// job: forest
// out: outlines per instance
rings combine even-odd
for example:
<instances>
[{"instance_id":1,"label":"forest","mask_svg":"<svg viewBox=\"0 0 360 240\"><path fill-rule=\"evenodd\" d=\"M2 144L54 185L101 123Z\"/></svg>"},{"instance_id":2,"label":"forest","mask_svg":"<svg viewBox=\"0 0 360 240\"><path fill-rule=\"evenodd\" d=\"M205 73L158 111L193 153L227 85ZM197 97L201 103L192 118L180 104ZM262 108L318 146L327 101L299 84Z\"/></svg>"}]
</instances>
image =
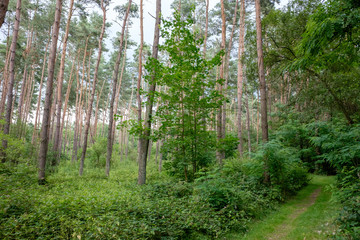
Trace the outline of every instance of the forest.
<instances>
[{"instance_id":1,"label":"forest","mask_svg":"<svg viewBox=\"0 0 360 240\"><path fill-rule=\"evenodd\" d=\"M266 239L360 239L360 1L356 0L133 0L0 0L0 239Z\"/></svg>"}]
</instances>

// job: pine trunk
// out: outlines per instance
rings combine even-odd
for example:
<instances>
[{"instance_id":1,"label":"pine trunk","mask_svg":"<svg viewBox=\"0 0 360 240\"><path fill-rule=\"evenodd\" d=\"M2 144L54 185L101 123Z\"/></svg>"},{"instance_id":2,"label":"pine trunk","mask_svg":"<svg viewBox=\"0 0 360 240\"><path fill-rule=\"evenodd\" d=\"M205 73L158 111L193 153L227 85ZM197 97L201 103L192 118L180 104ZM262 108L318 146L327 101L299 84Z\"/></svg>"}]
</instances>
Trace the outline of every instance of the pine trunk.
<instances>
[{"instance_id":1,"label":"pine trunk","mask_svg":"<svg viewBox=\"0 0 360 240\"><path fill-rule=\"evenodd\" d=\"M154 99L150 97L147 102L144 123L145 123L143 136L140 137L141 144L141 148L140 153L138 159L139 164L138 179L138 185L142 185L146 183L146 163L148 151L149 142L149 138L151 130L151 125L152 111ZM160 26L161 18L160 20L161 4L161 0L156 0L156 15L155 26L152 57L154 59L158 59L158 52L160 32ZM156 85L152 82L149 88L149 96L151 96L155 91ZM150 74L152 74L152 81L156 77L154 72Z\"/></svg>"},{"instance_id":2,"label":"pine trunk","mask_svg":"<svg viewBox=\"0 0 360 240\"><path fill-rule=\"evenodd\" d=\"M48 134L50 113L51 99L53 89L53 85L55 64L57 45L58 38L60 25L61 12L62 8L62 0L57 0L56 3L55 19L53 27L53 31L52 42L49 60L48 65L48 76L46 92L44 106L44 110L42 123L41 134L41 140L39 154L39 165L38 176L39 184L44 184L45 180L45 175L46 157L48 149Z\"/></svg>"},{"instance_id":3,"label":"pine trunk","mask_svg":"<svg viewBox=\"0 0 360 240\"><path fill-rule=\"evenodd\" d=\"M63 40L62 52L60 64L60 70L58 79L57 84L57 99L56 128L54 136L54 143L53 150L56 155L58 160L58 153L60 150L61 143L60 142L61 119L62 101L62 90L64 75L65 65L65 61L67 46L68 37L71 20L72 15L73 11L74 0L70 0L69 6L69 10L66 27L65 34ZM66 111L67 110L64 110L64 116Z\"/></svg>"},{"instance_id":4,"label":"pine trunk","mask_svg":"<svg viewBox=\"0 0 360 240\"><path fill-rule=\"evenodd\" d=\"M98 71L101 59L102 51L102 43L105 30L106 18L106 11L103 0L101 0L101 8L103 12L103 21L98 47L98 55L95 70L93 83L90 97L86 114L85 126L84 137L82 154L81 158L79 174L80 176L83 174L84 160L86 155L87 145L87 140L89 131L92 108L93 103L96 89Z\"/></svg>"},{"instance_id":5,"label":"pine trunk","mask_svg":"<svg viewBox=\"0 0 360 240\"><path fill-rule=\"evenodd\" d=\"M110 163L112 154L113 145L112 132L112 128L114 120L114 102L116 95L116 89L120 64L121 58L121 54L123 46L124 36L126 24L128 18L132 0L129 0L128 7L126 13L124 17L121 36L120 39L119 51L117 57L115 64L113 75L113 89L111 98L110 103L110 107L108 131L107 155L106 160L106 175L109 176L110 167Z\"/></svg>"},{"instance_id":6,"label":"pine trunk","mask_svg":"<svg viewBox=\"0 0 360 240\"><path fill-rule=\"evenodd\" d=\"M12 42L10 50L10 64L9 69L10 73L10 77L7 89L8 94L7 95L7 103L5 119L4 132L3 130L4 134L5 135L9 134L10 130L11 118L12 109L13 95L13 89L15 81L15 62L16 48L19 29L20 24L21 10L21 0L17 0L16 11L15 22L14 26ZM7 149L7 141L3 139L2 145L3 143L3 149ZM3 162L4 162L6 157L4 152L1 152L2 163Z\"/></svg>"}]
</instances>

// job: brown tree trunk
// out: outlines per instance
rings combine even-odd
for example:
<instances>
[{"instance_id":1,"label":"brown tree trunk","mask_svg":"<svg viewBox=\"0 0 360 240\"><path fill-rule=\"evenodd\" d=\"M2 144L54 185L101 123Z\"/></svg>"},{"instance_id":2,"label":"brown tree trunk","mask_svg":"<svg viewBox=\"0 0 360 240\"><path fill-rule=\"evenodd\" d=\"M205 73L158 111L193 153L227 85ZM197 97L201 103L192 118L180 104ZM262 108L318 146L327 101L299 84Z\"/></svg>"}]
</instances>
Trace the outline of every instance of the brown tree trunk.
<instances>
[{"instance_id":1,"label":"brown tree trunk","mask_svg":"<svg viewBox=\"0 0 360 240\"><path fill-rule=\"evenodd\" d=\"M142 61L143 41L143 0L140 0L140 37L141 35L139 54L139 62L138 73L137 90L136 94L138 106L137 113L137 118L139 126L142 126L143 125L141 121L142 117L142 110L140 93L142 74ZM142 148L141 145L142 143L141 138L139 138L138 143L138 162L140 161L140 157Z\"/></svg>"},{"instance_id":2,"label":"brown tree trunk","mask_svg":"<svg viewBox=\"0 0 360 240\"><path fill-rule=\"evenodd\" d=\"M93 132L92 142L94 143L95 141L95 139L97 135L97 130L98 118L99 104L102 94L103 90L106 80L104 80L101 88L100 92L98 92L97 96L96 105L95 116Z\"/></svg>"},{"instance_id":3,"label":"brown tree trunk","mask_svg":"<svg viewBox=\"0 0 360 240\"><path fill-rule=\"evenodd\" d=\"M245 94L245 99L246 115L246 123L247 127L248 141L248 154L252 153L251 152L251 139L250 122L250 114L248 100L248 93Z\"/></svg>"},{"instance_id":4,"label":"brown tree trunk","mask_svg":"<svg viewBox=\"0 0 360 240\"><path fill-rule=\"evenodd\" d=\"M235 30L237 16L238 2L240 1L236 0L233 19L232 25L232 29L229 40L228 47L224 61L225 61L224 70L225 81L224 88L224 97L228 96L227 95L228 82L229 74L229 70L230 54L232 49L233 39L234 34ZM223 108L222 115L223 113L222 120L222 131L225 138L226 135L226 129L227 109L227 103L225 100L223 104Z\"/></svg>"},{"instance_id":5,"label":"brown tree trunk","mask_svg":"<svg viewBox=\"0 0 360 240\"><path fill-rule=\"evenodd\" d=\"M206 12L205 33L204 39L203 52L204 58L206 58L206 50L207 44L208 28L208 20L209 4L209 0L207 0L206 3Z\"/></svg>"},{"instance_id":6,"label":"brown tree trunk","mask_svg":"<svg viewBox=\"0 0 360 240\"><path fill-rule=\"evenodd\" d=\"M9 42L10 36L9 38L10 32L10 24L8 28L7 45L6 54L6 58L4 66L4 70L2 86L2 94L0 102L0 119L3 119L4 109L5 111L5 106L7 95L7 89L8 85L9 75L8 69L10 60L11 52L11 46L9 47ZM11 42L10 44L11 45Z\"/></svg>"},{"instance_id":7,"label":"brown tree trunk","mask_svg":"<svg viewBox=\"0 0 360 240\"><path fill-rule=\"evenodd\" d=\"M9 0L0 0L0 29L1 27L4 22L4 21L8 7Z\"/></svg>"},{"instance_id":8,"label":"brown tree trunk","mask_svg":"<svg viewBox=\"0 0 360 240\"><path fill-rule=\"evenodd\" d=\"M127 26L127 33L125 37L125 43L123 53L123 58L121 71L119 81L117 86L115 98L114 105L114 114L117 114L118 108L119 99L121 87L123 77L124 69L125 71L126 59L127 44L128 36L128 23ZM112 138L114 142L115 131L116 127L115 125L117 123L114 121L113 120L112 131Z\"/></svg>"},{"instance_id":9,"label":"brown tree trunk","mask_svg":"<svg viewBox=\"0 0 360 240\"><path fill-rule=\"evenodd\" d=\"M223 105L219 107L218 118L217 133L218 141L222 141L224 139L225 135L225 126L223 126L223 111L225 111L225 109L223 109ZM222 34L221 49L225 51L226 37L226 26L225 13L224 0L221 0L221 8L222 28ZM222 165L225 155L224 151L218 150L217 149L217 154L216 152L218 162L221 166ZM225 62L226 56L225 58L225 54L222 58L222 63L220 69L220 79L224 79ZM221 83L218 87L220 94L223 94L223 86Z\"/></svg>"},{"instance_id":10,"label":"brown tree trunk","mask_svg":"<svg viewBox=\"0 0 360 240\"><path fill-rule=\"evenodd\" d=\"M148 151L149 142L149 138L151 131L152 110L153 106L154 99L153 99L152 95L155 91L156 85L153 80L149 87L149 98L146 107L145 119L144 124L145 124L144 129L143 136L140 136L141 145L141 149L139 153L138 162L139 162L138 181L138 185L142 185L146 183L146 163ZM158 52L160 32L160 25L161 21L160 17L161 7L161 0L156 0L156 15L155 26L152 57L154 59L158 59ZM156 79L155 78L155 72L152 73L152 80Z\"/></svg>"},{"instance_id":11,"label":"brown tree trunk","mask_svg":"<svg viewBox=\"0 0 360 240\"><path fill-rule=\"evenodd\" d=\"M243 153L242 129L242 101L244 76L243 65L242 60L245 49L244 43L245 27L245 13L246 15L245 7L245 0L241 0L240 21L240 30L239 28L240 34L239 39L238 60L238 65L237 86L237 96L238 102L237 130L238 140L239 138L238 150L241 157Z\"/></svg>"},{"instance_id":12,"label":"brown tree trunk","mask_svg":"<svg viewBox=\"0 0 360 240\"><path fill-rule=\"evenodd\" d=\"M70 96L71 88L73 80L73 76L72 78L74 67L75 67L75 63L77 62L80 50L80 48L74 58L71 69L69 79L67 83L68 84L66 93L65 98L64 107L63 111L64 113L62 117L61 124L60 135L60 139L59 144L62 145L62 136L65 123L66 112L68 115L71 113L69 112L67 113L67 109L69 97ZM68 117L69 119L69 115Z\"/></svg>"},{"instance_id":13,"label":"brown tree trunk","mask_svg":"<svg viewBox=\"0 0 360 240\"><path fill-rule=\"evenodd\" d=\"M53 31L52 42L49 60L48 65L48 77L46 91L44 106L44 110L42 123L41 134L41 140L39 154L39 165L38 176L39 184L45 184L45 175L46 157L48 149L48 134L50 113L51 99L53 88L54 73L56 54L58 37L59 33L61 13L62 7L62 0L57 0L56 3L55 19L53 27Z\"/></svg>"},{"instance_id":14,"label":"brown tree trunk","mask_svg":"<svg viewBox=\"0 0 360 240\"><path fill-rule=\"evenodd\" d=\"M94 78L92 88L90 99L88 105L86 116L85 125L84 137L82 154L80 164L80 168L79 173L80 177L83 173L84 161L86 155L87 145L87 140L89 131L91 115L92 111L92 107L94 99L96 88L98 71L101 59L102 51L102 43L105 30L106 18L106 9L104 5L104 1L102 0L101 1L101 8L103 12L103 22L100 35L98 47L98 56L95 68Z\"/></svg>"},{"instance_id":15,"label":"brown tree trunk","mask_svg":"<svg viewBox=\"0 0 360 240\"><path fill-rule=\"evenodd\" d=\"M11 51L10 56L10 64L9 69L10 73L10 77L7 89L8 94L7 95L7 105L6 110L4 130L3 129L4 135L8 135L10 131L11 117L12 110L13 94L13 90L15 79L15 65L16 47L19 29L20 24L21 10L21 0L17 0L16 11L15 21L14 26L12 42L10 50ZM7 141L3 139L2 145L3 143L3 149L7 149ZM4 162L6 157L4 152L1 153L2 162Z\"/></svg>"},{"instance_id":16,"label":"brown tree trunk","mask_svg":"<svg viewBox=\"0 0 360 240\"><path fill-rule=\"evenodd\" d=\"M63 42L61 59L60 64L60 70L58 79L57 84L57 103L56 124L56 128L54 138L54 143L53 150L57 157L58 160L58 154L57 154L60 150L61 143L60 142L61 117L62 103L62 90L64 75L65 65L65 61L67 46L68 37L71 20L72 14L73 14L73 10L74 0L70 0L69 6L69 10L66 27L65 34L63 38ZM64 116L66 111L67 110L64 110Z\"/></svg>"},{"instance_id":17,"label":"brown tree trunk","mask_svg":"<svg viewBox=\"0 0 360 240\"><path fill-rule=\"evenodd\" d=\"M86 40L82 65L82 78L80 82L79 77L79 70L77 73L77 87L76 94L77 92L76 99L76 103L75 107L76 115L75 119L76 119L75 123L74 134L73 148L72 161L76 160L77 162L77 155L79 138L80 132L79 128L80 128L81 115L82 107L82 101L83 83L85 72L85 65L87 49L88 42L89 36Z\"/></svg>"},{"instance_id":18,"label":"brown tree trunk","mask_svg":"<svg viewBox=\"0 0 360 240\"><path fill-rule=\"evenodd\" d=\"M116 89L120 64L121 58L121 54L123 46L124 36L126 24L129 14L132 1L133 0L129 0L128 7L125 14L123 22L122 31L120 39L119 51L117 57L114 68L113 77L113 89L111 98L110 103L110 107L108 131L107 155L106 160L106 175L109 176L110 167L110 163L112 154L113 145L112 132L112 128L114 120L114 102L116 95Z\"/></svg>"},{"instance_id":19,"label":"brown tree trunk","mask_svg":"<svg viewBox=\"0 0 360 240\"><path fill-rule=\"evenodd\" d=\"M51 31L49 31L49 38L46 45L45 50L43 61L42 72L40 80L39 91L38 99L37 102L37 106L36 110L34 128L32 138L32 144L34 145L38 136L38 128L37 130L38 123L39 119L38 121L40 111L40 107L42 90L44 74L45 73L46 61L47 58L46 57L48 48L51 38Z\"/></svg>"}]
</instances>

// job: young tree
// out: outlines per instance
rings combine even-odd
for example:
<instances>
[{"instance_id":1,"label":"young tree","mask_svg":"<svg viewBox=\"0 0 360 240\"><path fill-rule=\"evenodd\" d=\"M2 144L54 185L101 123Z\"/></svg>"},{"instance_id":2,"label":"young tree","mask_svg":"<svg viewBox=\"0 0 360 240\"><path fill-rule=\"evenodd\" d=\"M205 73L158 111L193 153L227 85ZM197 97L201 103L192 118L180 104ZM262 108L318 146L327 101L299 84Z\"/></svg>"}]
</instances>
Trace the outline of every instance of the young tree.
<instances>
[{"instance_id":1,"label":"young tree","mask_svg":"<svg viewBox=\"0 0 360 240\"><path fill-rule=\"evenodd\" d=\"M55 19L54 22L52 36L52 43L51 48L48 65L48 75L44 106L43 119L42 118L41 138L39 154L39 163L38 178L39 184L45 184L45 175L46 157L48 149L48 143L49 141L48 134L50 122L50 113L51 101L53 89L53 85L55 64L57 45L58 38L60 26L61 13L62 9L62 0L57 0L56 3Z\"/></svg>"},{"instance_id":2,"label":"young tree","mask_svg":"<svg viewBox=\"0 0 360 240\"><path fill-rule=\"evenodd\" d=\"M159 47L169 56L169 63L165 65L152 57L145 66L150 75L145 76L149 84L162 86L166 87L166 91L148 93L149 98L155 98L164 102L155 113L154 120L162 125L157 129L153 129L155 138L164 139L164 144L162 148L167 150L167 159L172 160L171 166L175 174L179 175L187 181L190 180L199 169L209 164L210 158L207 157L210 152L215 150L215 137L212 132L208 131L204 123L209 119L210 113L221 106L224 99L218 91L214 89L216 84L222 84L222 81L204 81L214 67L220 65L223 51L215 55L215 57L208 61L203 58L203 53L200 47L203 42L203 39L197 39L196 35L192 33L192 22L191 17L182 22L180 14L176 12L172 21L168 21L164 20L164 27L161 35L165 38L165 44ZM150 124L149 127L145 127L145 131L150 131ZM188 169L192 167L192 174Z\"/></svg>"}]
</instances>

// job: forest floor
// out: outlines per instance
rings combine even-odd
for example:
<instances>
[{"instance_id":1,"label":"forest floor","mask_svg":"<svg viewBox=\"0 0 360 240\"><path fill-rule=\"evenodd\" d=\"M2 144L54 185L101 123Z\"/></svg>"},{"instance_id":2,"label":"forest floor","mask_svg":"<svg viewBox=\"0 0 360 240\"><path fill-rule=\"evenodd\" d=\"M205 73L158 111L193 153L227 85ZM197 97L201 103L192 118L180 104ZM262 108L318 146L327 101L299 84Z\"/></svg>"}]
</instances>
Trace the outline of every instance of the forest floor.
<instances>
[{"instance_id":1,"label":"forest floor","mask_svg":"<svg viewBox=\"0 0 360 240\"><path fill-rule=\"evenodd\" d=\"M333 223L339 207L338 203L332 200L332 193L331 184L335 182L335 177L312 175L312 179L307 187L301 190L296 196L280 206L277 210L258 221L250 225L249 230L246 234L230 234L225 239L262 240L276 240L285 239L294 240L299 239L303 240L314 239L327 239L336 232L336 228Z\"/></svg>"}]
</instances>

